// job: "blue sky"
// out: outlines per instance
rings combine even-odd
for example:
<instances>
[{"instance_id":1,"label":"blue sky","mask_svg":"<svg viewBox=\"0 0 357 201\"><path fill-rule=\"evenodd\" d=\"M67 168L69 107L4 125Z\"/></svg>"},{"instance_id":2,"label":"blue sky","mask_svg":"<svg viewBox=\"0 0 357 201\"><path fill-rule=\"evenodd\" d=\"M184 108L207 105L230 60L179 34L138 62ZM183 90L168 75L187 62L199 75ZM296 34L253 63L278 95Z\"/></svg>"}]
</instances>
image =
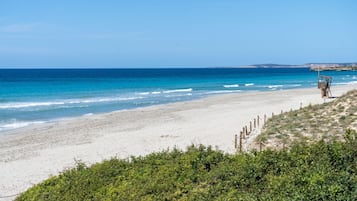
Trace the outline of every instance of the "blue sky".
<instances>
[{"instance_id":1,"label":"blue sky","mask_svg":"<svg viewBox=\"0 0 357 201\"><path fill-rule=\"evenodd\" d=\"M234 66L263 63L298 64L310 62L357 62L357 0L301 0L297 1L277 0L176 0L105 0L101 1L69 0L54 1L44 0L0 0L0 67L50 67L105 67L109 68L156 67L195 67Z\"/></svg>"}]
</instances>

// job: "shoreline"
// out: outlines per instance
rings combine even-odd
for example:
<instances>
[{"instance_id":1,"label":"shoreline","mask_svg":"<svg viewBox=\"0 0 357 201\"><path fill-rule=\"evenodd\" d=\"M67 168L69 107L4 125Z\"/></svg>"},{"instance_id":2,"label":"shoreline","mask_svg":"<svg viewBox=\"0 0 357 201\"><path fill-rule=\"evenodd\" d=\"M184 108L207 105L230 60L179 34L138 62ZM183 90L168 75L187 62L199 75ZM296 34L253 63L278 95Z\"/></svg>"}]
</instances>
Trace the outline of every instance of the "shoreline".
<instances>
[{"instance_id":1,"label":"shoreline","mask_svg":"<svg viewBox=\"0 0 357 201\"><path fill-rule=\"evenodd\" d=\"M320 91L314 87L276 91L238 93L217 95L195 100L158 105L79 117L6 131L0 134L0 197L19 193L49 177L75 165L76 160L91 164L113 157L126 158L132 155L137 156L176 147L182 149L192 144L198 144L211 145L225 152L234 153L234 135L238 133L241 128L257 115L278 113L282 110L298 109L302 105L323 103L324 101L320 96ZM339 96L348 91L357 88L357 84L352 85L332 86L333 96Z\"/></svg>"},{"instance_id":2,"label":"shoreline","mask_svg":"<svg viewBox=\"0 0 357 201\"><path fill-rule=\"evenodd\" d=\"M190 100L183 100L175 102L163 103L156 104L147 106L142 106L134 108L115 110L107 112L99 113L89 113L83 114L79 116L75 116L63 117L55 118L47 120L43 120L33 121L36 123L31 123L28 125L23 126L15 128L3 130L0 130L0 138L1 140L1 136L8 135L13 135L23 131L23 130L27 130L33 128L39 128L60 122L66 121L70 121L82 118L94 116L106 115L107 114L121 112L130 111L148 108L153 107L158 107L164 105L168 105L172 104L188 102L220 96L236 94L248 94L252 93L271 92L291 90L305 89L309 89L313 87L304 87L302 88L285 89L277 90L269 90L265 91L255 90L247 90L245 91L241 90L237 90L235 93L234 91L221 93L213 93L208 95L204 97L197 97ZM249 85L253 83L247 83ZM350 84L345 84L348 85L352 85ZM269 85L268 88L270 87Z\"/></svg>"}]
</instances>

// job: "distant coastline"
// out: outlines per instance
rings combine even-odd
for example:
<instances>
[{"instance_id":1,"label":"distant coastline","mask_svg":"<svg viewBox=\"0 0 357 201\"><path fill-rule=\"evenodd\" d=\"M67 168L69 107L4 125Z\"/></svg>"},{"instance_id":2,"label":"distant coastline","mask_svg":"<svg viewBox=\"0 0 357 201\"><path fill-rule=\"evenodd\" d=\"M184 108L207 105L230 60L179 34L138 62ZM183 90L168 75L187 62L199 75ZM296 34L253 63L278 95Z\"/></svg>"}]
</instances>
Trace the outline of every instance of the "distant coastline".
<instances>
[{"instance_id":1,"label":"distant coastline","mask_svg":"<svg viewBox=\"0 0 357 201\"><path fill-rule=\"evenodd\" d=\"M280 64L261 64L245 65L237 67L225 67L228 68L310 68L310 70L315 71L344 71L357 70L357 63L308 63L300 65Z\"/></svg>"},{"instance_id":2,"label":"distant coastline","mask_svg":"<svg viewBox=\"0 0 357 201\"><path fill-rule=\"evenodd\" d=\"M308 63L310 64L306 64L310 67L310 70L317 71L342 71L357 70L357 63Z\"/></svg>"},{"instance_id":3,"label":"distant coastline","mask_svg":"<svg viewBox=\"0 0 357 201\"><path fill-rule=\"evenodd\" d=\"M297 65L281 64L255 64L251 65L239 66L242 68L309 68L309 66L305 65Z\"/></svg>"}]
</instances>

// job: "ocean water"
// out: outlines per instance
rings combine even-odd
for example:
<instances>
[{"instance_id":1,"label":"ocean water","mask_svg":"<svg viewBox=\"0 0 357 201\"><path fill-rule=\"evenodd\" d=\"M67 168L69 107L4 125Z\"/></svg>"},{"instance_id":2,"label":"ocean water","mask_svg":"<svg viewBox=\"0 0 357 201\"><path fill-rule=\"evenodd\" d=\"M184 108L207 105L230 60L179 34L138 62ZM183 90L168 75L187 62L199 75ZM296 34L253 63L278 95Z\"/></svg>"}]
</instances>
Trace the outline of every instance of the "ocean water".
<instances>
[{"instance_id":1,"label":"ocean water","mask_svg":"<svg viewBox=\"0 0 357 201\"><path fill-rule=\"evenodd\" d=\"M317 81L317 73L305 68L250 69L228 68L214 68L192 69L185 69L0 69L0 132L33 124L39 124L60 119L101 113L119 110L129 109L154 105L195 99L217 94L232 93L243 93L249 91L271 91L297 88L316 87ZM357 71L341 71L339 72L325 72L321 74L333 76L333 85L339 85L357 83Z\"/></svg>"}]
</instances>

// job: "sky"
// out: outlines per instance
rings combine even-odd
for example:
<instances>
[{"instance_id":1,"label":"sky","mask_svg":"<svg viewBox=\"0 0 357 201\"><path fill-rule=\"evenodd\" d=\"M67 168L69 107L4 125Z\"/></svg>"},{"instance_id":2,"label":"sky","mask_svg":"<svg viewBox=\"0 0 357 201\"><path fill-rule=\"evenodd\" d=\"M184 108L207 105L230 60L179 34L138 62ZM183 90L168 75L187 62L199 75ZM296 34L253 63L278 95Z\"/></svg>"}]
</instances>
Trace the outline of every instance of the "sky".
<instances>
[{"instance_id":1,"label":"sky","mask_svg":"<svg viewBox=\"0 0 357 201\"><path fill-rule=\"evenodd\" d=\"M267 63L288 64L300 64L318 62L357 62L357 0L301 0L297 1L277 0L123 0L60 0L56 1L44 0L0 0L0 68L115 68L180 67L205 67L236 66Z\"/></svg>"}]
</instances>

